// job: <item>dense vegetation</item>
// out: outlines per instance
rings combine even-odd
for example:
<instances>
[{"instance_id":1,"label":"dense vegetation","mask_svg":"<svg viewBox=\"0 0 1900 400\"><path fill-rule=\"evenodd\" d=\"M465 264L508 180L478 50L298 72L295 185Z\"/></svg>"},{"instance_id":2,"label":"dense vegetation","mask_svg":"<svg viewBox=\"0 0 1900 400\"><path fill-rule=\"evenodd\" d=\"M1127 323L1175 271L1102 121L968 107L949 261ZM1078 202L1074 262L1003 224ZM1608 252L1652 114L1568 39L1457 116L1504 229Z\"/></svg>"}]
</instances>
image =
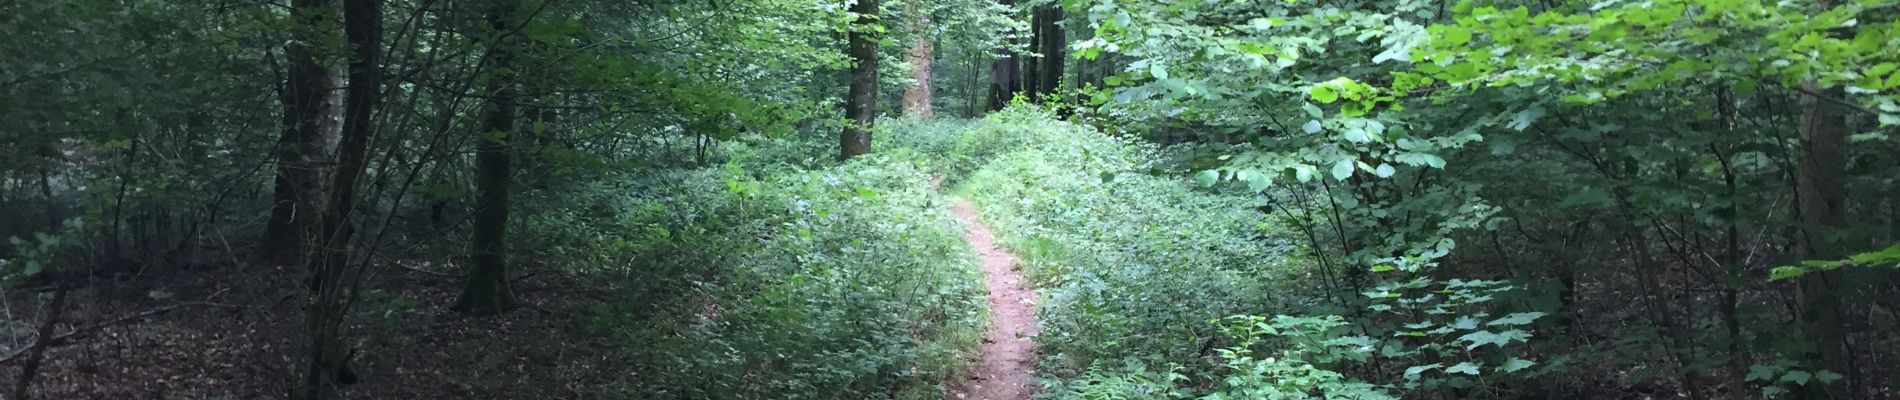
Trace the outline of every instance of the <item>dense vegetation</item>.
<instances>
[{"instance_id":1,"label":"dense vegetation","mask_svg":"<svg viewBox=\"0 0 1900 400\"><path fill-rule=\"evenodd\" d=\"M1035 292L1037 396L1058 399L1717 398L1900 398L1900 124L1900 3L1890 0L1411 1L716 0L703 2L560 0L289 0L278 2L96 0L0 3L0 217L0 369L15 379L3 398L941 398L992 379L974 370L991 341L979 251L964 241L967 223L992 227ZM959 200L976 204L982 222L952 217Z\"/></svg>"}]
</instances>

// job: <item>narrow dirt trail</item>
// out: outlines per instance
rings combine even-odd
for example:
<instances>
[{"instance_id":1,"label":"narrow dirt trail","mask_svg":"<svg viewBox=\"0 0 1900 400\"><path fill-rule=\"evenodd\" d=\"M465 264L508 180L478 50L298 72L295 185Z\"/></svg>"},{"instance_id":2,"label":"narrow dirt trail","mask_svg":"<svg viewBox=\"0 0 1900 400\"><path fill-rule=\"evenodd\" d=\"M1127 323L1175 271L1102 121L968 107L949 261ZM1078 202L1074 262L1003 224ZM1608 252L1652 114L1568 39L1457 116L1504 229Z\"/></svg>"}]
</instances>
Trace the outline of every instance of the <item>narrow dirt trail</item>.
<instances>
[{"instance_id":1,"label":"narrow dirt trail","mask_svg":"<svg viewBox=\"0 0 1900 400\"><path fill-rule=\"evenodd\" d=\"M959 198L953 209L953 215L969 224L965 239L980 255L980 261L987 288L991 323L980 345L980 360L967 381L955 385L947 392L946 399L967 400L1015 400L1030 399L1036 387L1032 370L1038 353L1032 340L1037 331L1034 305L1035 292L1027 286L1020 272L1015 269L1015 256L1000 246L971 203Z\"/></svg>"}]
</instances>

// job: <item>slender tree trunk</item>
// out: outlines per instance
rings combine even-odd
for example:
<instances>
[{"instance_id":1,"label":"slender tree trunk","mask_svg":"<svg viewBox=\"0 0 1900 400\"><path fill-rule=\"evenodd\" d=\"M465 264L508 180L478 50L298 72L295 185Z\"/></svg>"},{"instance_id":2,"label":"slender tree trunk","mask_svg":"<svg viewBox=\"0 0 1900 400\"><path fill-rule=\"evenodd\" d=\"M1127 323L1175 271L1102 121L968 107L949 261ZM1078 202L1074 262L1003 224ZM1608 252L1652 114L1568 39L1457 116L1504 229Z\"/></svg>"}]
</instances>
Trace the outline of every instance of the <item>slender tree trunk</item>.
<instances>
[{"instance_id":1,"label":"slender tree trunk","mask_svg":"<svg viewBox=\"0 0 1900 400\"><path fill-rule=\"evenodd\" d=\"M344 345L343 325L353 293L355 276L345 273L349 264L352 229L348 221L356 200L357 183L365 169L369 144L373 134L372 118L374 109L380 98L380 76L382 68L382 0L344 0L343 7L345 35L353 55L350 62L342 133L328 191L311 249L305 252L315 256L310 263L312 297L305 314L304 367L302 385L294 395L303 399L331 399L341 397L340 386L354 379L338 379L347 375L348 352Z\"/></svg>"},{"instance_id":2,"label":"slender tree trunk","mask_svg":"<svg viewBox=\"0 0 1900 400\"><path fill-rule=\"evenodd\" d=\"M471 264L464 289L453 308L458 311L479 315L491 315L511 311L518 305L509 284L507 274L506 232L509 214L509 187L511 175L510 145L516 138L516 67L518 44L511 36L497 41L489 56L494 72L488 82L489 103L486 109L476 157L476 200L470 246ZM495 0L487 18L491 28L496 32L505 34L515 29L510 23L514 16L516 0Z\"/></svg>"},{"instance_id":3,"label":"slender tree trunk","mask_svg":"<svg viewBox=\"0 0 1900 400\"><path fill-rule=\"evenodd\" d=\"M330 42L336 32L322 30L340 18L338 0L295 0L292 5L292 39L286 47L287 75L280 94L283 105L283 127L275 150L278 161L274 185L273 204L260 249L261 261L274 264L302 264L303 255L293 253L304 248L316 226L325 177L335 144L340 134L341 74L329 67L313 44Z\"/></svg>"},{"instance_id":4,"label":"slender tree trunk","mask_svg":"<svg viewBox=\"0 0 1900 400\"><path fill-rule=\"evenodd\" d=\"M1746 380L1748 368L1752 361L1738 316L1740 305L1739 290L1742 282L1746 282L1747 266L1742 255L1740 224L1739 220L1730 220L1724 228L1724 251L1721 259L1723 278L1716 283L1723 289L1719 313L1728 338L1729 366L1731 374L1728 384L1732 398L1747 398L1753 394ZM1738 175L1730 156L1725 153L1720 145L1712 143L1709 148L1723 170L1725 193L1724 204L1731 210L1741 210L1741 195L1738 188ZM1734 101L1726 88L1717 88L1716 93L1716 106L1719 118L1720 129L1731 134L1735 132L1737 112Z\"/></svg>"},{"instance_id":5,"label":"slender tree trunk","mask_svg":"<svg viewBox=\"0 0 1900 400\"><path fill-rule=\"evenodd\" d=\"M932 53L933 47L928 32L929 17L915 13L915 6L910 6L911 12L917 20L912 29L915 40L911 48L906 54L906 60L911 68L915 84L904 91L903 102L906 114L912 115L919 119L930 119L933 113L932 106Z\"/></svg>"},{"instance_id":6,"label":"slender tree trunk","mask_svg":"<svg viewBox=\"0 0 1900 400\"><path fill-rule=\"evenodd\" d=\"M1046 18L1043 14L1043 7L1035 6L1030 9L1030 30L1027 52L1019 67L1021 71L1022 93L1029 95L1029 100L1033 102L1041 100L1036 96L1041 93L1040 55L1045 54L1042 48Z\"/></svg>"},{"instance_id":7,"label":"slender tree trunk","mask_svg":"<svg viewBox=\"0 0 1900 400\"><path fill-rule=\"evenodd\" d=\"M855 27L848 35L849 56L853 59L852 79L847 100L846 118L851 122L840 135L840 159L846 159L869 152L871 137L870 130L875 122L877 110L876 99L878 92L877 72L878 68L877 49L877 38L874 31L878 22L878 0L856 0L849 11L859 15L854 22Z\"/></svg>"},{"instance_id":8,"label":"slender tree trunk","mask_svg":"<svg viewBox=\"0 0 1900 400\"><path fill-rule=\"evenodd\" d=\"M1816 96L1839 97L1840 89L1823 89L1813 80L1801 84L1810 95L1801 96L1803 112L1799 129L1800 159L1797 168L1797 213L1800 223L1796 247L1803 259L1835 259L1845 255L1840 236L1846 233L1847 219L1846 191L1844 185L1846 124L1843 116L1831 105ZM1853 370L1840 308L1840 293L1845 282L1842 271L1838 269L1809 274L1799 278L1798 299L1802 321L1808 330L1807 336L1815 341L1819 354L1817 367L1843 374L1848 378L1830 385L1809 385L1822 390L1815 397L1842 398L1848 389L1856 386L1858 374Z\"/></svg>"},{"instance_id":9,"label":"slender tree trunk","mask_svg":"<svg viewBox=\"0 0 1900 400\"><path fill-rule=\"evenodd\" d=\"M979 72L982 64L983 53L977 52L971 59L968 67L969 77L966 93L967 97L965 117L970 118L975 118L979 116L978 111L978 105L983 97L980 83L982 74ZM1896 218L1900 218L1900 213L1896 213ZM1895 224L1900 227L1900 222Z\"/></svg>"},{"instance_id":10,"label":"slender tree trunk","mask_svg":"<svg viewBox=\"0 0 1900 400\"><path fill-rule=\"evenodd\" d=\"M61 287L56 291L48 309L48 313L37 330L38 334L32 347L23 362L13 390L13 400L27 400L29 396L29 390L41 367L45 353L55 335L55 330L66 308L67 297L70 287Z\"/></svg>"}]
</instances>

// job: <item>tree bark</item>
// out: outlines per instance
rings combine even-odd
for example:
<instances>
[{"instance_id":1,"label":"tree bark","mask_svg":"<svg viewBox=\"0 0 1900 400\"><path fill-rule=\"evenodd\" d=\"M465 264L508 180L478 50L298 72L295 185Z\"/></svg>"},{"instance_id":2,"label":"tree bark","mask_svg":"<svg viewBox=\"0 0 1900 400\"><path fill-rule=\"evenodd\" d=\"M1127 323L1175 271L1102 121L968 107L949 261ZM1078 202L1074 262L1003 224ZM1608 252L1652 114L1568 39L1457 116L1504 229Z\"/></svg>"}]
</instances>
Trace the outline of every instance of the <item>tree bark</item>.
<instances>
[{"instance_id":1,"label":"tree bark","mask_svg":"<svg viewBox=\"0 0 1900 400\"><path fill-rule=\"evenodd\" d=\"M1797 167L1797 212L1800 227L1796 243L1802 259L1835 259L1845 256L1841 238L1847 227L1846 192L1844 184L1846 123L1835 106L1816 96L1839 96L1840 89L1822 88L1812 80L1801 85L1809 95L1801 95L1803 113L1799 129L1800 157ZM1812 273L1799 278L1798 299L1802 321L1819 352L1817 367L1843 374L1848 378L1830 385L1809 385L1824 392L1816 395L1840 399L1857 381L1845 339L1846 334L1840 310L1840 286L1844 283L1841 269Z\"/></svg>"},{"instance_id":2,"label":"tree bark","mask_svg":"<svg viewBox=\"0 0 1900 400\"><path fill-rule=\"evenodd\" d=\"M912 33L915 38L913 45L906 54L906 61L910 66L915 84L904 91L903 100L905 113L914 116L918 119L930 119L933 113L932 106L932 55L933 47L927 34L929 21L928 16L919 14L915 11L915 6L910 6L912 14L916 20L912 27Z\"/></svg>"},{"instance_id":3,"label":"tree bark","mask_svg":"<svg viewBox=\"0 0 1900 400\"><path fill-rule=\"evenodd\" d=\"M344 0L343 7L345 35L353 55L350 62L342 133L328 191L312 246L306 253L315 255L309 263L311 299L306 308L302 387L297 388L294 396L304 399L332 399L341 397L340 385L349 383L338 378L346 369L348 354L343 343L343 323L347 313L355 276L345 273L349 264L351 228L348 220L356 199L357 182L365 170L369 144L373 134L372 117L375 106L380 100L380 78L382 66L382 0Z\"/></svg>"},{"instance_id":4,"label":"tree bark","mask_svg":"<svg viewBox=\"0 0 1900 400\"><path fill-rule=\"evenodd\" d=\"M1003 55L993 62L990 71L990 87L989 94L991 111L1000 110L1006 106L1019 94L1023 92L1024 87L1020 56L1014 49L1014 44L1018 43L1017 32L1012 30L1004 33L1007 42L1002 47ZM1014 0L1000 0L999 4L1008 7L1014 7Z\"/></svg>"},{"instance_id":5,"label":"tree bark","mask_svg":"<svg viewBox=\"0 0 1900 400\"><path fill-rule=\"evenodd\" d=\"M292 254L306 245L316 227L317 215L320 209L324 178L340 133L341 74L327 65L312 44L329 42L335 31L322 31L340 18L338 0L296 0L292 5L292 39L285 49L287 75L280 94L283 105L283 126L275 151L278 159L271 212L260 248L261 261L273 264L302 265L305 254Z\"/></svg>"},{"instance_id":6,"label":"tree bark","mask_svg":"<svg viewBox=\"0 0 1900 400\"><path fill-rule=\"evenodd\" d=\"M1037 90L1038 97L1053 94L1059 89L1063 73L1065 53L1065 41L1063 29L1059 24L1063 17L1063 10L1057 5L1044 5L1040 19L1039 54L1037 73L1039 74Z\"/></svg>"},{"instance_id":7,"label":"tree bark","mask_svg":"<svg viewBox=\"0 0 1900 400\"><path fill-rule=\"evenodd\" d=\"M1022 93L1030 96L1027 100L1034 102L1039 100L1036 95L1041 93L1040 70L1041 64L1039 56L1044 53L1042 47L1046 18L1043 14L1044 8L1040 6L1035 6L1030 9L1030 32L1028 46L1028 55L1020 64L1022 87Z\"/></svg>"},{"instance_id":8,"label":"tree bark","mask_svg":"<svg viewBox=\"0 0 1900 400\"><path fill-rule=\"evenodd\" d=\"M506 256L506 231L509 214L509 188L511 173L510 145L516 138L515 114L516 110L516 54L518 46L511 36L497 41L489 56L495 72L488 80L489 104L485 111L483 129L480 134L476 163L477 193L470 246L471 266L464 289L453 308L458 311L479 315L492 315L512 311L518 304L508 282ZM509 23L514 16L515 0L496 0L487 18L492 30L505 34L514 30Z\"/></svg>"},{"instance_id":9,"label":"tree bark","mask_svg":"<svg viewBox=\"0 0 1900 400\"><path fill-rule=\"evenodd\" d=\"M846 116L850 123L840 135L840 159L847 159L870 152L871 130L876 118L876 100L878 91L877 70L878 69L876 27L878 23L878 0L858 0L849 10L857 16L854 29L848 35L849 56L853 59L852 79L847 100Z\"/></svg>"}]
</instances>

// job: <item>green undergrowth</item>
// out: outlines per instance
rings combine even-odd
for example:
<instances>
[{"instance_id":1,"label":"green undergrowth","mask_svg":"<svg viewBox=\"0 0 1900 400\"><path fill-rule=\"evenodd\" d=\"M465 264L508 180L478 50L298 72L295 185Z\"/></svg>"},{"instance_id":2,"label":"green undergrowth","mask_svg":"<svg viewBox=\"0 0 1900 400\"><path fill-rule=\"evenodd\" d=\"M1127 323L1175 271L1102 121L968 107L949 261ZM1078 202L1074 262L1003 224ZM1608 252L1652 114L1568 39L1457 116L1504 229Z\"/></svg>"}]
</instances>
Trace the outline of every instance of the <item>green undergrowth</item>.
<instances>
[{"instance_id":1,"label":"green undergrowth","mask_svg":"<svg viewBox=\"0 0 1900 400\"><path fill-rule=\"evenodd\" d=\"M917 163L913 152L896 148L840 164L826 159L816 138L755 139L723 148L724 164L706 168L680 168L624 175L562 199L570 205L536 220L529 231L547 257L599 281L615 283L614 298L599 305L589 326L619 344L636 368L618 390L622 398L823 399L852 398L938 398L943 383L958 373L977 344L984 326L984 297L971 249L961 240L961 224L949 215L942 196L928 186L932 172Z\"/></svg>"},{"instance_id":2,"label":"green undergrowth","mask_svg":"<svg viewBox=\"0 0 1900 400\"><path fill-rule=\"evenodd\" d=\"M979 204L987 220L1019 256L1027 275L1040 287L1041 361L1037 369L1044 377L1045 398L1165 398L1203 395L1253 398L1277 393L1297 399L1326 385L1339 393L1372 393L1363 386L1304 360L1314 352L1322 352L1344 324L1335 319L1287 317L1268 321L1285 328L1266 333L1249 325L1218 322L1237 316L1287 313L1314 291L1294 287L1303 270L1286 230L1251 208L1251 198L1202 190L1185 179L1161 171L1174 170L1152 145L1107 136L1087 127L1061 121L1044 112L1012 109L968 126L953 144L954 159L975 165L948 173L967 173L956 192ZM1253 358L1255 352L1277 352L1277 357Z\"/></svg>"}]
</instances>

